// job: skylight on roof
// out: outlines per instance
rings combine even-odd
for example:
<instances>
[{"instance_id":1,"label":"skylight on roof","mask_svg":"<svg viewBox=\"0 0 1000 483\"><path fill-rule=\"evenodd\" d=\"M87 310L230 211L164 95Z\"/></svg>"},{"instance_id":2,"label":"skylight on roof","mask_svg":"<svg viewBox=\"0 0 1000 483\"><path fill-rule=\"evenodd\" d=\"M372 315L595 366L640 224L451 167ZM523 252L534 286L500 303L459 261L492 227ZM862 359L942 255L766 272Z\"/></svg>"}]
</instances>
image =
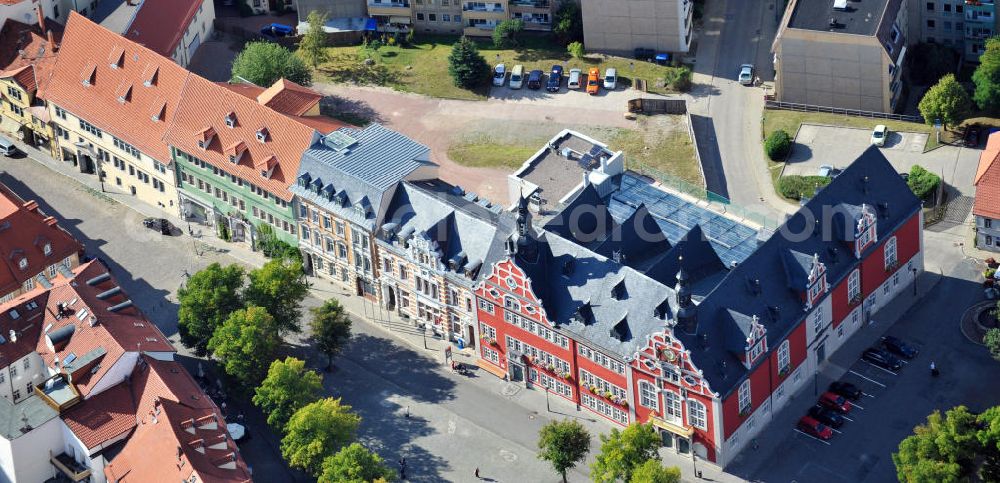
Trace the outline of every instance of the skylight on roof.
<instances>
[{"instance_id":1,"label":"skylight on roof","mask_svg":"<svg viewBox=\"0 0 1000 483\"><path fill-rule=\"evenodd\" d=\"M70 364L77 359L77 355L74 353L70 353L65 357L64 362L63 361L64 366Z\"/></svg>"}]
</instances>

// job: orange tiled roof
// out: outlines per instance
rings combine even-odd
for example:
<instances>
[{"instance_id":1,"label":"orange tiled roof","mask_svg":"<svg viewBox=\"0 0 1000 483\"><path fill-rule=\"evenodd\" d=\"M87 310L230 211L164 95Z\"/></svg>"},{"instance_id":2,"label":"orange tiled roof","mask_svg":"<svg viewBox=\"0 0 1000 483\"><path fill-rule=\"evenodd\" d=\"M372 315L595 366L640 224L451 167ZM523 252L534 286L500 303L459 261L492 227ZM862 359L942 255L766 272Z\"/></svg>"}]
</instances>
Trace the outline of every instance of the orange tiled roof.
<instances>
[{"instance_id":1,"label":"orange tiled roof","mask_svg":"<svg viewBox=\"0 0 1000 483\"><path fill-rule=\"evenodd\" d=\"M288 102L277 102L284 96L279 95L275 99L273 94L263 95L265 89L253 84L243 83L218 82L217 84L245 97L264 103L261 99L273 101L266 105L316 130L325 135L336 130L351 125L326 116L308 116L297 114L295 112L306 112L314 103L303 109L294 108L294 103ZM280 87L285 83L296 86L318 96L316 102L320 99L322 95L286 80L282 79L266 90L270 91L276 87ZM295 93L286 97L296 97Z\"/></svg>"},{"instance_id":2,"label":"orange tiled roof","mask_svg":"<svg viewBox=\"0 0 1000 483\"><path fill-rule=\"evenodd\" d=\"M302 154L318 137L313 129L230 89L193 75L189 79L181 102L172 123L164 136L164 142L264 189L286 201L291 201L292 195L287 189L295 180ZM244 141L247 148L238 164L231 163L224 149L239 141ZM258 166L273 156L276 160L275 168L269 177L263 177ZM227 127L225 120L230 113L236 117L234 127ZM198 141L209 137L209 142L205 149L199 148ZM257 132L266 129L265 142L258 141ZM209 130L214 131L210 137L205 134Z\"/></svg>"},{"instance_id":3,"label":"orange tiled roof","mask_svg":"<svg viewBox=\"0 0 1000 483\"><path fill-rule=\"evenodd\" d=\"M14 77L17 82L29 92L35 91L42 79L46 78L56 57L54 49L49 43L45 33L38 25L30 25L8 18L0 29L0 78ZM51 20L46 20L46 25L52 30L53 36L57 44L62 35L62 26Z\"/></svg>"},{"instance_id":4,"label":"orange tiled roof","mask_svg":"<svg viewBox=\"0 0 1000 483\"><path fill-rule=\"evenodd\" d=\"M997 162L1000 157L1000 133L994 133L989 136L986 148L981 155L975 179L976 193L973 209L973 214L989 218L1000 219L1000 162Z\"/></svg>"},{"instance_id":5,"label":"orange tiled roof","mask_svg":"<svg viewBox=\"0 0 1000 483\"><path fill-rule=\"evenodd\" d=\"M234 483L251 481L250 473L236 446L228 435L224 419L218 407L202 392L188 372L178 362L158 360L143 356L133 373L132 386L137 402L136 416L137 426L135 433L122 450L105 468L106 477L120 483L159 481L186 481L195 473L202 482Z\"/></svg>"},{"instance_id":6,"label":"orange tiled roof","mask_svg":"<svg viewBox=\"0 0 1000 483\"><path fill-rule=\"evenodd\" d=\"M59 262L72 255L82 251L83 246L58 225L55 218L45 215L34 201L24 202L5 185L0 184L0 262L0 296L16 291L30 278L36 276L50 266ZM46 255L45 246L49 245L50 253ZM26 261L25 267L21 268L22 260Z\"/></svg>"},{"instance_id":7,"label":"orange tiled roof","mask_svg":"<svg viewBox=\"0 0 1000 483\"><path fill-rule=\"evenodd\" d=\"M201 6L203 0L144 0L124 35L128 39L143 45L152 50L166 57L171 57L174 51L181 41L185 32Z\"/></svg>"},{"instance_id":8,"label":"orange tiled roof","mask_svg":"<svg viewBox=\"0 0 1000 483\"><path fill-rule=\"evenodd\" d=\"M247 98L256 99L266 89L253 84L241 82L216 82L215 84L228 89Z\"/></svg>"},{"instance_id":9,"label":"orange tiled roof","mask_svg":"<svg viewBox=\"0 0 1000 483\"><path fill-rule=\"evenodd\" d=\"M136 419L135 406L131 391L127 384L121 383L72 407L60 415L67 426L88 449L95 448L100 445L118 439L136 427Z\"/></svg>"},{"instance_id":10,"label":"orange tiled roof","mask_svg":"<svg viewBox=\"0 0 1000 483\"><path fill-rule=\"evenodd\" d=\"M279 112L295 116L301 116L317 104L324 95L286 79L282 78L257 96L257 101Z\"/></svg>"},{"instance_id":11,"label":"orange tiled roof","mask_svg":"<svg viewBox=\"0 0 1000 483\"><path fill-rule=\"evenodd\" d=\"M350 127L351 125L329 117L323 116L297 116L295 119L304 124L316 130L322 134L326 135L334 131L343 127Z\"/></svg>"},{"instance_id":12,"label":"orange tiled roof","mask_svg":"<svg viewBox=\"0 0 1000 483\"><path fill-rule=\"evenodd\" d=\"M111 135L116 136L159 161L169 164L171 159L168 146L161 140L173 118L184 86L190 74L170 59L104 28L75 12L71 12L52 74L45 89L45 96L48 101L82 118ZM130 88L130 96L121 100L118 95Z\"/></svg>"}]
</instances>

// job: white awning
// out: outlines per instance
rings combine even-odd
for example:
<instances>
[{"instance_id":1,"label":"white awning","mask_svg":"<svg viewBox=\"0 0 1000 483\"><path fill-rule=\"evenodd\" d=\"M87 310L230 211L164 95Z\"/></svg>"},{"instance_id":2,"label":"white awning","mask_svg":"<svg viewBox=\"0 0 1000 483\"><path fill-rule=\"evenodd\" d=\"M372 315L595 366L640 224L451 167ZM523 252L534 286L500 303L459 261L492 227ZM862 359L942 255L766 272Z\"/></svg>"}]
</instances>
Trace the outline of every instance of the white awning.
<instances>
[{"instance_id":1,"label":"white awning","mask_svg":"<svg viewBox=\"0 0 1000 483\"><path fill-rule=\"evenodd\" d=\"M405 24L407 25L411 23L411 18L407 16L390 16L389 19L389 23L400 24Z\"/></svg>"}]
</instances>

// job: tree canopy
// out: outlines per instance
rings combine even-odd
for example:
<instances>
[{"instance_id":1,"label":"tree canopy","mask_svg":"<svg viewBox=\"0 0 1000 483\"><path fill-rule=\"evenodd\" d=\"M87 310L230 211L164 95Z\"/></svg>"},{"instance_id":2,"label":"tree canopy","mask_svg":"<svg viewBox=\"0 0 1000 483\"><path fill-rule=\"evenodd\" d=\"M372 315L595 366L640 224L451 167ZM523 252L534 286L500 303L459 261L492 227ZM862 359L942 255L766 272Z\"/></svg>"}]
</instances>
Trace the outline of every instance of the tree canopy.
<instances>
[{"instance_id":1,"label":"tree canopy","mask_svg":"<svg viewBox=\"0 0 1000 483\"><path fill-rule=\"evenodd\" d=\"M566 472L584 459L590 448L590 434L578 421L565 420L561 421L553 421L547 424L540 430L538 444L539 449L538 458L544 460L549 461L555 471L561 475L564 483L566 482Z\"/></svg>"},{"instance_id":2,"label":"tree canopy","mask_svg":"<svg viewBox=\"0 0 1000 483\"><path fill-rule=\"evenodd\" d=\"M498 49L518 44L517 37L524 29L524 21L520 19L507 19L500 22L493 30L492 37L494 47Z\"/></svg>"},{"instance_id":3,"label":"tree canopy","mask_svg":"<svg viewBox=\"0 0 1000 483\"><path fill-rule=\"evenodd\" d=\"M562 43L567 45L572 42L581 42L583 39L583 32L582 13L580 5L576 1L570 0L561 0L555 15L555 19L553 27L553 32Z\"/></svg>"},{"instance_id":4,"label":"tree canopy","mask_svg":"<svg viewBox=\"0 0 1000 483\"><path fill-rule=\"evenodd\" d=\"M973 98L979 108L993 115L1000 114L1000 38L994 37L986 40L985 49L981 54L979 59L980 63L972 75L972 80L975 85L975 90Z\"/></svg>"},{"instance_id":5,"label":"tree canopy","mask_svg":"<svg viewBox=\"0 0 1000 483\"><path fill-rule=\"evenodd\" d=\"M916 427L913 435L906 438L900 443L898 452L892 455L899 481L905 483L918 483L930 481L941 482L957 482L962 480L973 471L977 455L993 455L991 466L995 467L997 450L996 442L1000 440L996 438L1000 431L992 432L991 428L1000 429L1000 409L994 408L985 412L978 417L970 412L964 405L948 410L943 417L940 412L936 411L927 417L927 423ZM980 424L986 425L987 430L979 431ZM994 444L991 451L986 451L990 443Z\"/></svg>"},{"instance_id":6,"label":"tree canopy","mask_svg":"<svg viewBox=\"0 0 1000 483\"><path fill-rule=\"evenodd\" d=\"M658 449L661 443L660 437L651 424L639 424L635 423L622 430L614 428L609 435L600 435L602 443L600 451L591 467L591 478L596 483L614 483L620 481L630 481L635 470L649 460L659 461Z\"/></svg>"},{"instance_id":7,"label":"tree canopy","mask_svg":"<svg viewBox=\"0 0 1000 483\"><path fill-rule=\"evenodd\" d=\"M318 349L328 357L328 369L332 364L333 357L337 356L351 336L351 328L352 322L337 299L329 299L322 306L311 309L312 319L310 323L311 335L315 341Z\"/></svg>"},{"instance_id":8,"label":"tree canopy","mask_svg":"<svg viewBox=\"0 0 1000 483\"><path fill-rule=\"evenodd\" d=\"M268 424L281 431L295 412L302 407L319 399L322 389L322 378L317 372L306 369L304 361L291 357L286 357L285 361L277 360L272 362L265 378L255 391L252 402L261 409L266 416Z\"/></svg>"},{"instance_id":9,"label":"tree canopy","mask_svg":"<svg viewBox=\"0 0 1000 483\"><path fill-rule=\"evenodd\" d=\"M464 36L453 45L449 58L449 73L452 77L455 85L467 89L473 89L482 85L490 75L489 66L481 54L473 41Z\"/></svg>"},{"instance_id":10,"label":"tree canopy","mask_svg":"<svg viewBox=\"0 0 1000 483\"><path fill-rule=\"evenodd\" d=\"M303 36L299 45L299 51L303 58L314 68L328 59L327 53L325 49L327 45L327 38L324 28L328 16L327 11L316 9L308 13L307 20L309 26L308 30Z\"/></svg>"},{"instance_id":11,"label":"tree canopy","mask_svg":"<svg viewBox=\"0 0 1000 483\"><path fill-rule=\"evenodd\" d=\"M969 114L971 107L971 101L968 94L962 86L958 83L953 74L946 74L938 82L927 91L919 103L918 108L926 123L933 124L936 119L940 119L945 127L956 126Z\"/></svg>"},{"instance_id":12,"label":"tree canopy","mask_svg":"<svg viewBox=\"0 0 1000 483\"><path fill-rule=\"evenodd\" d=\"M680 483L681 479L681 473L679 467L664 467L658 460L648 460L635 469L628 483Z\"/></svg>"},{"instance_id":13,"label":"tree canopy","mask_svg":"<svg viewBox=\"0 0 1000 483\"><path fill-rule=\"evenodd\" d=\"M251 306L235 311L215 332L208 344L208 348L221 363L226 373L235 378L246 387L252 387L260 381L275 356L281 342L274 328L275 322L272 316L262 307Z\"/></svg>"},{"instance_id":14,"label":"tree canopy","mask_svg":"<svg viewBox=\"0 0 1000 483\"><path fill-rule=\"evenodd\" d=\"M236 265L222 266L218 263L212 263L189 278L184 286L178 290L179 307L178 311L179 325L178 330L184 345L193 349L198 356L206 355L208 342L218 327L235 311L242 307L241 291L245 282L246 274L242 267Z\"/></svg>"},{"instance_id":15,"label":"tree canopy","mask_svg":"<svg viewBox=\"0 0 1000 483\"><path fill-rule=\"evenodd\" d=\"M286 48L278 44L265 41L248 42L243 50L234 59L231 72L233 80L237 81L241 78L259 86L270 86L282 77L302 85L309 85L311 81L311 72L302 59Z\"/></svg>"},{"instance_id":16,"label":"tree canopy","mask_svg":"<svg viewBox=\"0 0 1000 483\"><path fill-rule=\"evenodd\" d=\"M286 432L281 444L282 455L291 466L301 469L314 476L321 475L323 461L353 441L362 418L350 410L351 406L342 404L339 398L325 398L302 407L293 414L285 428Z\"/></svg>"},{"instance_id":17,"label":"tree canopy","mask_svg":"<svg viewBox=\"0 0 1000 483\"><path fill-rule=\"evenodd\" d=\"M378 454L369 450L360 444L355 442L343 448L335 454L323 460L322 465L322 472L318 479L319 483L366 483L382 481L387 482L395 480L395 473Z\"/></svg>"},{"instance_id":18,"label":"tree canopy","mask_svg":"<svg viewBox=\"0 0 1000 483\"><path fill-rule=\"evenodd\" d=\"M265 308L273 317L275 321L275 328L280 335L289 332L297 333L301 331L299 320L301 316L300 304L308 294L308 285L305 281L301 261L285 258L270 260L263 267L253 270L249 274L249 281L244 293L244 299L248 305L255 305Z\"/></svg>"}]
</instances>

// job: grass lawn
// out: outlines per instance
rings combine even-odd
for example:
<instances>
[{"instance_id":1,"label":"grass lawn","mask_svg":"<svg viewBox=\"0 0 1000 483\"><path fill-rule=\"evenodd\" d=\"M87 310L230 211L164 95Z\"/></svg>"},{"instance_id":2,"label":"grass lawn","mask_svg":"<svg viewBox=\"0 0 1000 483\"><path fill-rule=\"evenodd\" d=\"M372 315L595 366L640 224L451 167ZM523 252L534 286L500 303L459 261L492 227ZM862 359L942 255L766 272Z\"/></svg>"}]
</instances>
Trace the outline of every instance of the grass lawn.
<instances>
[{"instance_id":1,"label":"grass lawn","mask_svg":"<svg viewBox=\"0 0 1000 483\"><path fill-rule=\"evenodd\" d=\"M487 168L497 168L513 170L519 167L545 144L546 139L534 140L537 142L504 140L485 134L477 134L458 140L448 148L448 158L457 163L465 166Z\"/></svg>"},{"instance_id":2,"label":"grass lawn","mask_svg":"<svg viewBox=\"0 0 1000 483\"><path fill-rule=\"evenodd\" d=\"M367 66L362 63L364 57L359 46L328 47L330 60L319 67L315 76L317 81L325 80L387 86L401 91L412 92L440 98L479 100L486 98L489 86L473 91L455 87L448 72L448 56L457 36L418 35L414 45L405 47L397 46L385 46L371 56L376 64ZM499 62L507 64L510 70L514 64L522 64L527 72L535 68L548 72L553 64L565 64L567 68L578 67L585 71L590 67L598 67L603 71L611 66L617 69L620 83L630 87L633 78L646 79L649 92L665 94L673 91L664 86L663 78L677 68L619 57L595 55L580 59L571 59L565 48L546 36L524 35L517 49L494 49L490 39L476 39L480 52L491 66Z\"/></svg>"},{"instance_id":3,"label":"grass lawn","mask_svg":"<svg viewBox=\"0 0 1000 483\"><path fill-rule=\"evenodd\" d=\"M695 154L695 148L688 133L683 116L640 116L638 120L641 129L635 130L621 129L607 142L612 149L624 151L630 168L664 181L658 174L662 173L679 178L700 188L704 188L704 181Z\"/></svg>"}]
</instances>

